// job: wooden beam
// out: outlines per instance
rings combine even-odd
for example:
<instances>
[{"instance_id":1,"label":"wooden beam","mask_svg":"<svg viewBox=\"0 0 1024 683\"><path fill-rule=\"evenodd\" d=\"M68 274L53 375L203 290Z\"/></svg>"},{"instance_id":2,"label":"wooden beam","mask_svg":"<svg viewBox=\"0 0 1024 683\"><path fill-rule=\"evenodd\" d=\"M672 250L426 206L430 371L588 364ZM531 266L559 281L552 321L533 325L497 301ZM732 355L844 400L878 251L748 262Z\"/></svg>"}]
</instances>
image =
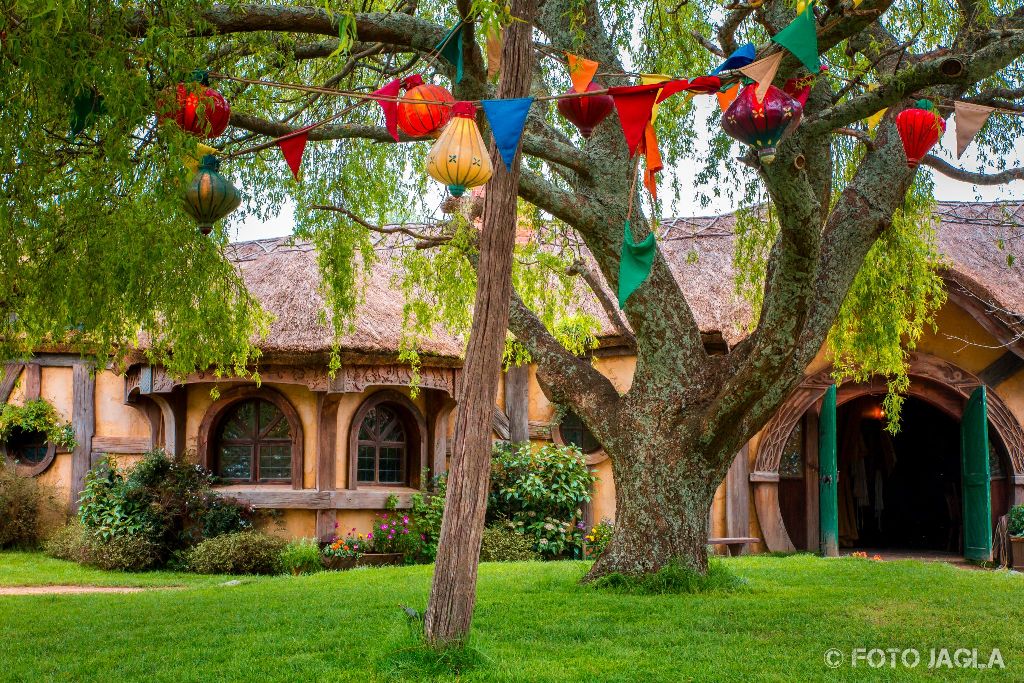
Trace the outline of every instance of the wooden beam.
<instances>
[{"instance_id":1,"label":"wooden beam","mask_svg":"<svg viewBox=\"0 0 1024 683\"><path fill-rule=\"evenodd\" d=\"M291 488L266 486L259 488L237 489L229 488L217 490L220 495L259 508L289 509L340 510L381 510L385 508L389 496L394 495L398 498L398 508L411 508L411 497L420 492L409 489L404 490L368 488L353 490L318 491L313 489L296 490Z\"/></svg>"},{"instance_id":2,"label":"wooden beam","mask_svg":"<svg viewBox=\"0 0 1024 683\"><path fill-rule=\"evenodd\" d=\"M335 527L337 520L336 510L316 510L316 536L319 541L327 541L332 537L337 535L337 531Z\"/></svg>"},{"instance_id":3,"label":"wooden beam","mask_svg":"<svg viewBox=\"0 0 1024 683\"><path fill-rule=\"evenodd\" d=\"M1007 351L1002 355L978 373L978 377L990 388L994 388L1011 377L1024 368L1024 358L1011 351Z\"/></svg>"},{"instance_id":4,"label":"wooden beam","mask_svg":"<svg viewBox=\"0 0 1024 683\"><path fill-rule=\"evenodd\" d=\"M727 473L726 480L726 534L730 537L747 537L749 533L750 516L749 467L749 445L745 444L737 454Z\"/></svg>"},{"instance_id":5,"label":"wooden beam","mask_svg":"<svg viewBox=\"0 0 1024 683\"><path fill-rule=\"evenodd\" d=\"M25 401L33 401L40 398L41 390L41 372L40 365L36 363L30 363L25 366L25 373L24 396Z\"/></svg>"},{"instance_id":6,"label":"wooden beam","mask_svg":"<svg viewBox=\"0 0 1024 683\"><path fill-rule=\"evenodd\" d=\"M7 363L4 367L4 373L2 378L0 378L0 403L6 403L8 400L21 374L24 364L20 363Z\"/></svg>"},{"instance_id":7,"label":"wooden beam","mask_svg":"<svg viewBox=\"0 0 1024 683\"><path fill-rule=\"evenodd\" d=\"M79 362L73 366L73 399L72 422L76 443L72 458L72 480L69 488L70 502L73 509L77 509L79 497L83 489L86 475L92 464L92 442L95 426L95 379L90 365L85 362Z\"/></svg>"},{"instance_id":8,"label":"wooden beam","mask_svg":"<svg viewBox=\"0 0 1024 683\"><path fill-rule=\"evenodd\" d=\"M505 412L508 418L509 428L509 440L515 442L522 442L529 441L530 435L528 409L529 393L529 365L511 367L505 374L504 390L505 404Z\"/></svg>"},{"instance_id":9,"label":"wooden beam","mask_svg":"<svg viewBox=\"0 0 1024 683\"><path fill-rule=\"evenodd\" d=\"M499 439L507 441L510 440L510 435L509 420L505 413L498 407L494 405L492 417L492 429Z\"/></svg>"},{"instance_id":10,"label":"wooden beam","mask_svg":"<svg viewBox=\"0 0 1024 683\"><path fill-rule=\"evenodd\" d=\"M341 395L324 393L318 393L318 445L316 455L316 489L323 491L336 490L336 471L337 449L338 411Z\"/></svg>"},{"instance_id":11,"label":"wooden beam","mask_svg":"<svg viewBox=\"0 0 1024 683\"><path fill-rule=\"evenodd\" d=\"M102 454L110 453L117 454L137 454L144 453L150 450L152 446L150 437L127 437L105 436L92 436L92 452Z\"/></svg>"}]
</instances>

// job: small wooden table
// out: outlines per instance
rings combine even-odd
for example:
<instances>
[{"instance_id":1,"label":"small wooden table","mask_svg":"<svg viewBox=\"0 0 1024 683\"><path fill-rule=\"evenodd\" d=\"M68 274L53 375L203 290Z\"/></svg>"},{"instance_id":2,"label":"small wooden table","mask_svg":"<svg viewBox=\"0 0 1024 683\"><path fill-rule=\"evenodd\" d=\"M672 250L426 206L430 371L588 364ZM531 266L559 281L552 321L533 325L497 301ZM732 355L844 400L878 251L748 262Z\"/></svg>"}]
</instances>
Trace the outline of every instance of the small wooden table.
<instances>
[{"instance_id":1,"label":"small wooden table","mask_svg":"<svg viewBox=\"0 0 1024 683\"><path fill-rule=\"evenodd\" d=\"M708 539L708 543L714 545L725 545L728 549L730 556L737 556L741 554L745 546L749 544L760 542L760 539L755 537L712 537Z\"/></svg>"}]
</instances>

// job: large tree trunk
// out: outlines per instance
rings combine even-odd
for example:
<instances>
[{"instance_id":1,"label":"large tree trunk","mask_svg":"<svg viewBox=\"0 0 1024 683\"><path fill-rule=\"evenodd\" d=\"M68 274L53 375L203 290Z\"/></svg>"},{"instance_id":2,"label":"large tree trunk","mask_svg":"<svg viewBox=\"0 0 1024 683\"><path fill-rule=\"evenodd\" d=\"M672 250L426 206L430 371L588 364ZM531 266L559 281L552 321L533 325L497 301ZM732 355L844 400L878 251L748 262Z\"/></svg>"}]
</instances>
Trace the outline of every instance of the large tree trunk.
<instances>
[{"instance_id":1,"label":"large tree trunk","mask_svg":"<svg viewBox=\"0 0 1024 683\"><path fill-rule=\"evenodd\" d=\"M444 515L431 591L424 626L427 643L438 647L463 642L469 633L475 600L478 561L485 516L491 452L491 418L498 385L511 298L511 271L517 220L517 199L519 176L519 152L510 172L506 168L491 144L491 153L496 172L487 187L484 204L482 232L479 243L478 281L471 332L466 354ZM533 0L513 0L512 14L523 21L514 21L506 30L498 98L514 98L528 95L532 72L532 33Z\"/></svg>"}]
</instances>

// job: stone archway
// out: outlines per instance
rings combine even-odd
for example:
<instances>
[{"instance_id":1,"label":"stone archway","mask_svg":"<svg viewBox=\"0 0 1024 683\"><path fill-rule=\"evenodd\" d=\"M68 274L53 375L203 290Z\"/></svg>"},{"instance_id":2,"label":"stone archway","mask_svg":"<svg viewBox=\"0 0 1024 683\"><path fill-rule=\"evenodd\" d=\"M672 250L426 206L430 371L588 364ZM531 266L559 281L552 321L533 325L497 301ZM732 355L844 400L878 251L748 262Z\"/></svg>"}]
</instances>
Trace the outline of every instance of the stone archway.
<instances>
[{"instance_id":1,"label":"stone archway","mask_svg":"<svg viewBox=\"0 0 1024 683\"><path fill-rule=\"evenodd\" d=\"M826 370L807 377L794 391L765 428L759 444L754 470L749 476L754 488L754 500L765 543L770 551L792 552L795 548L784 523L779 504L779 465L786 442L795 425L808 410L815 409L828 386L832 383L830 371ZM911 353L909 373L911 380L910 395L922 398L953 417L960 419L964 402L973 390L983 383L978 377L948 362L928 354ZM1024 503L1024 430L998 394L991 390L988 394L988 420L1005 447L1012 470L1014 504ZM875 379L870 382L858 384L848 383L838 387L837 403L842 404L863 395L885 393L885 382Z\"/></svg>"}]
</instances>

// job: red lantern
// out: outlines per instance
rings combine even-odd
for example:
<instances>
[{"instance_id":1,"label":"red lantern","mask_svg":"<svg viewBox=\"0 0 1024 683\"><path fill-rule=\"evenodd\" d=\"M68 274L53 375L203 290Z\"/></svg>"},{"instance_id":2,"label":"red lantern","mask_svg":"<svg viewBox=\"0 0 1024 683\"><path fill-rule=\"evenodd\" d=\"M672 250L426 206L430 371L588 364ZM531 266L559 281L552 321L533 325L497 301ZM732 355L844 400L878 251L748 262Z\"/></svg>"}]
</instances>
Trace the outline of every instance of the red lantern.
<instances>
[{"instance_id":1,"label":"red lantern","mask_svg":"<svg viewBox=\"0 0 1024 683\"><path fill-rule=\"evenodd\" d=\"M558 109L561 114L579 129L584 138L590 138L594 128L604 120L612 111L615 103L610 95L594 95L589 96L572 97L558 100ZM605 86L593 81L587 87L587 92L604 90ZM574 93L576 89L570 89L566 94Z\"/></svg>"},{"instance_id":2,"label":"red lantern","mask_svg":"<svg viewBox=\"0 0 1024 683\"><path fill-rule=\"evenodd\" d=\"M799 124L803 108L800 102L775 86L770 86L762 102L756 100L756 83L745 86L723 115L722 126L724 131L732 137L757 149L760 160L768 165L774 160L778 143Z\"/></svg>"},{"instance_id":3,"label":"red lantern","mask_svg":"<svg viewBox=\"0 0 1024 683\"><path fill-rule=\"evenodd\" d=\"M162 122L170 118L184 131L198 137L215 138L221 135L227 127L231 112L229 104L219 92L209 87L205 72L195 72L191 83L180 83L164 90L158 99L158 120Z\"/></svg>"},{"instance_id":4,"label":"red lantern","mask_svg":"<svg viewBox=\"0 0 1024 683\"><path fill-rule=\"evenodd\" d=\"M917 102L915 107L905 109L897 115L895 123L903 144L909 169L916 168L920 161L937 142L945 131L945 122L935 109L931 101L923 99Z\"/></svg>"},{"instance_id":5,"label":"red lantern","mask_svg":"<svg viewBox=\"0 0 1024 683\"><path fill-rule=\"evenodd\" d=\"M451 107L437 102L455 103L451 93L441 86L424 83L420 75L415 74L404 79L402 86L406 91L402 99L422 100L424 102L398 102L398 125L402 131L412 137L422 137L433 133L443 127L451 119Z\"/></svg>"}]
</instances>

